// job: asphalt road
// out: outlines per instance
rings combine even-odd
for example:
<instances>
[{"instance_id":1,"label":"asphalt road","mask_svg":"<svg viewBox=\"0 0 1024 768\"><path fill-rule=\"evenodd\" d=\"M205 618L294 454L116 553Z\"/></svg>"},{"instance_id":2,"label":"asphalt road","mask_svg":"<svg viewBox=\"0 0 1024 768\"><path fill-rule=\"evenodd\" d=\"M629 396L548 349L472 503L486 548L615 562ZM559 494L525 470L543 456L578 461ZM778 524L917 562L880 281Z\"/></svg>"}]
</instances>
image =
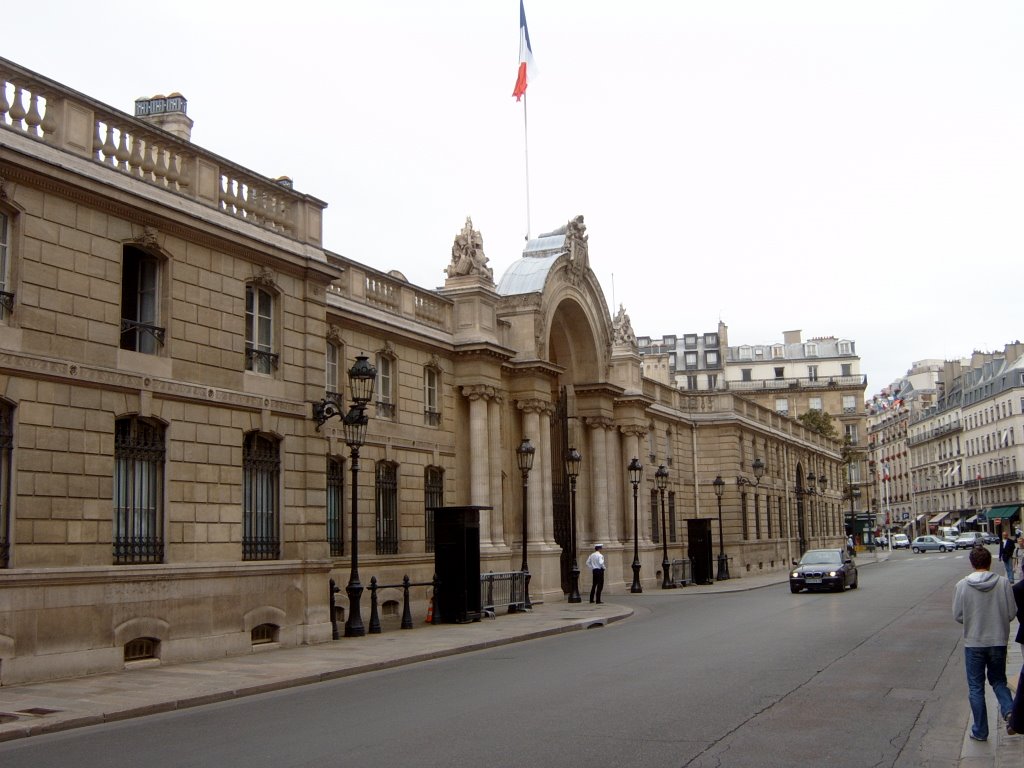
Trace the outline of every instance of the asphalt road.
<instances>
[{"instance_id":1,"label":"asphalt road","mask_svg":"<svg viewBox=\"0 0 1024 768\"><path fill-rule=\"evenodd\" d=\"M858 591L792 595L785 584L752 591L712 595L656 590L624 598L637 608L635 618L608 626L200 708L0 744L2 768L217 766L284 768L339 766L748 766L956 766L965 726L966 687L957 646L961 629L950 617L952 586L970 569L964 553L917 555L900 552L886 562L862 568Z\"/></svg>"}]
</instances>

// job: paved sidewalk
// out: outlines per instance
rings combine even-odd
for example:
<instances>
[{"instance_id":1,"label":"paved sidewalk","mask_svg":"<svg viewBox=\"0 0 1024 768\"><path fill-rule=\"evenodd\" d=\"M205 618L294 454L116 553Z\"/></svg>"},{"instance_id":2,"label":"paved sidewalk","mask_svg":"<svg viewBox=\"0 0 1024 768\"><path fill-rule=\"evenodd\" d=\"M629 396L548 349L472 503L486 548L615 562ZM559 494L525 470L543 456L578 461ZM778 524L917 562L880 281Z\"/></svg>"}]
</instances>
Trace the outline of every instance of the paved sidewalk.
<instances>
[{"instance_id":1,"label":"paved sidewalk","mask_svg":"<svg viewBox=\"0 0 1024 768\"><path fill-rule=\"evenodd\" d=\"M532 612L508 615L464 625L425 625L421 616L413 630L399 630L396 621L386 622L383 634L286 649L271 648L245 656L168 666L141 665L124 672L0 688L0 741L191 707L372 671L603 625L631 616L630 595L606 595L611 601L604 604L538 603ZM1001 725L992 722L990 742L981 744L968 740L969 713L964 692L965 730L959 768L1000 768L1024 765L1024 737L1007 737ZM746 591L784 583L788 577L784 571L765 575L749 575L707 585L690 585L677 591L682 596ZM1014 683L1021 667L1020 646L1012 643L1008 673ZM888 559L888 552L868 553L858 553L858 566L863 567ZM994 696L988 708L995 712Z\"/></svg>"}]
</instances>

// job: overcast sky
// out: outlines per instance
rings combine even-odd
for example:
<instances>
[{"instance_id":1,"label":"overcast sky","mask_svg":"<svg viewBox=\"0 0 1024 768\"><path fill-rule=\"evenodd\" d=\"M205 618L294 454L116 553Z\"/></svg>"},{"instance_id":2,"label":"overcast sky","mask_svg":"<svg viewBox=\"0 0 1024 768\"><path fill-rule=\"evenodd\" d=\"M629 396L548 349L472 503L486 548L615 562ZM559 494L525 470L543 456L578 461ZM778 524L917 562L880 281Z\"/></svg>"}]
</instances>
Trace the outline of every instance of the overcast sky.
<instances>
[{"instance_id":1,"label":"overcast sky","mask_svg":"<svg viewBox=\"0 0 1024 768\"><path fill-rule=\"evenodd\" d=\"M623 303L638 335L713 331L721 318L734 345L780 342L785 329L855 340L871 396L924 358L958 358L1023 337L1024 219L1024 3L1019 0L630 0L527 0L526 13L539 76L528 88L530 235L548 231L583 213L590 237L590 258L612 312ZM37 0L4 17L1 55L128 113L137 98L178 91L187 96L195 143L267 176L290 175L297 190L326 200L325 241L327 248L432 289L442 284L454 237L471 215L497 279L521 253L527 228L523 105L511 97L518 60L519 0L367 0L138 3Z\"/></svg>"}]
</instances>

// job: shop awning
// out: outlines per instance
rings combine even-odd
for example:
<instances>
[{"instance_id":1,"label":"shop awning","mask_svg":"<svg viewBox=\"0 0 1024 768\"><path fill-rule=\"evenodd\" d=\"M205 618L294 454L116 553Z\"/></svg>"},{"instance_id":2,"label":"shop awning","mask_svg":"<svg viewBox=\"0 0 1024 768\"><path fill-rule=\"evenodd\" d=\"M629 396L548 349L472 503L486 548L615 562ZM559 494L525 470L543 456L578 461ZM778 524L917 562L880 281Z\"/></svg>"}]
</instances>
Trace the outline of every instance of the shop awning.
<instances>
[{"instance_id":1,"label":"shop awning","mask_svg":"<svg viewBox=\"0 0 1024 768\"><path fill-rule=\"evenodd\" d=\"M1011 520L1016 516L1020 508L1020 505L1009 505L1007 506L993 507L987 511L986 518L990 521L997 522L1001 520Z\"/></svg>"},{"instance_id":2,"label":"shop awning","mask_svg":"<svg viewBox=\"0 0 1024 768\"><path fill-rule=\"evenodd\" d=\"M969 525L974 524L977 519L978 519L979 515L976 514L967 519L966 519L965 523Z\"/></svg>"},{"instance_id":3,"label":"shop awning","mask_svg":"<svg viewBox=\"0 0 1024 768\"><path fill-rule=\"evenodd\" d=\"M934 515L929 521L929 524L937 524L943 521L951 513L948 511Z\"/></svg>"}]
</instances>

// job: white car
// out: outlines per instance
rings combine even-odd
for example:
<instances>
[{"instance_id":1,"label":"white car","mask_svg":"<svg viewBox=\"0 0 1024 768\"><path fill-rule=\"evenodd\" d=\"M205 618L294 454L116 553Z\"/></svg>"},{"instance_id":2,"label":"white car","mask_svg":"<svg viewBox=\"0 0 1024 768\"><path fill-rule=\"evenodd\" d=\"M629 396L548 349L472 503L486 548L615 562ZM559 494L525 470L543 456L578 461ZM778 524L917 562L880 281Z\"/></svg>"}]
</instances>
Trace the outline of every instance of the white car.
<instances>
[{"instance_id":1,"label":"white car","mask_svg":"<svg viewBox=\"0 0 1024 768\"><path fill-rule=\"evenodd\" d=\"M976 545L984 545L983 533L976 531L971 531L960 534L955 543L956 549L968 549L972 548Z\"/></svg>"},{"instance_id":2,"label":"white car","mask_svg":"<svg viewBox=\"0 0 1024 768\"><path fill-rule=\"evenodd\" d=\"M903 548L910 549L910 541L907 535L903 534L892 534L892 549L898 549Z\"/></svg>"}]
</instances>

